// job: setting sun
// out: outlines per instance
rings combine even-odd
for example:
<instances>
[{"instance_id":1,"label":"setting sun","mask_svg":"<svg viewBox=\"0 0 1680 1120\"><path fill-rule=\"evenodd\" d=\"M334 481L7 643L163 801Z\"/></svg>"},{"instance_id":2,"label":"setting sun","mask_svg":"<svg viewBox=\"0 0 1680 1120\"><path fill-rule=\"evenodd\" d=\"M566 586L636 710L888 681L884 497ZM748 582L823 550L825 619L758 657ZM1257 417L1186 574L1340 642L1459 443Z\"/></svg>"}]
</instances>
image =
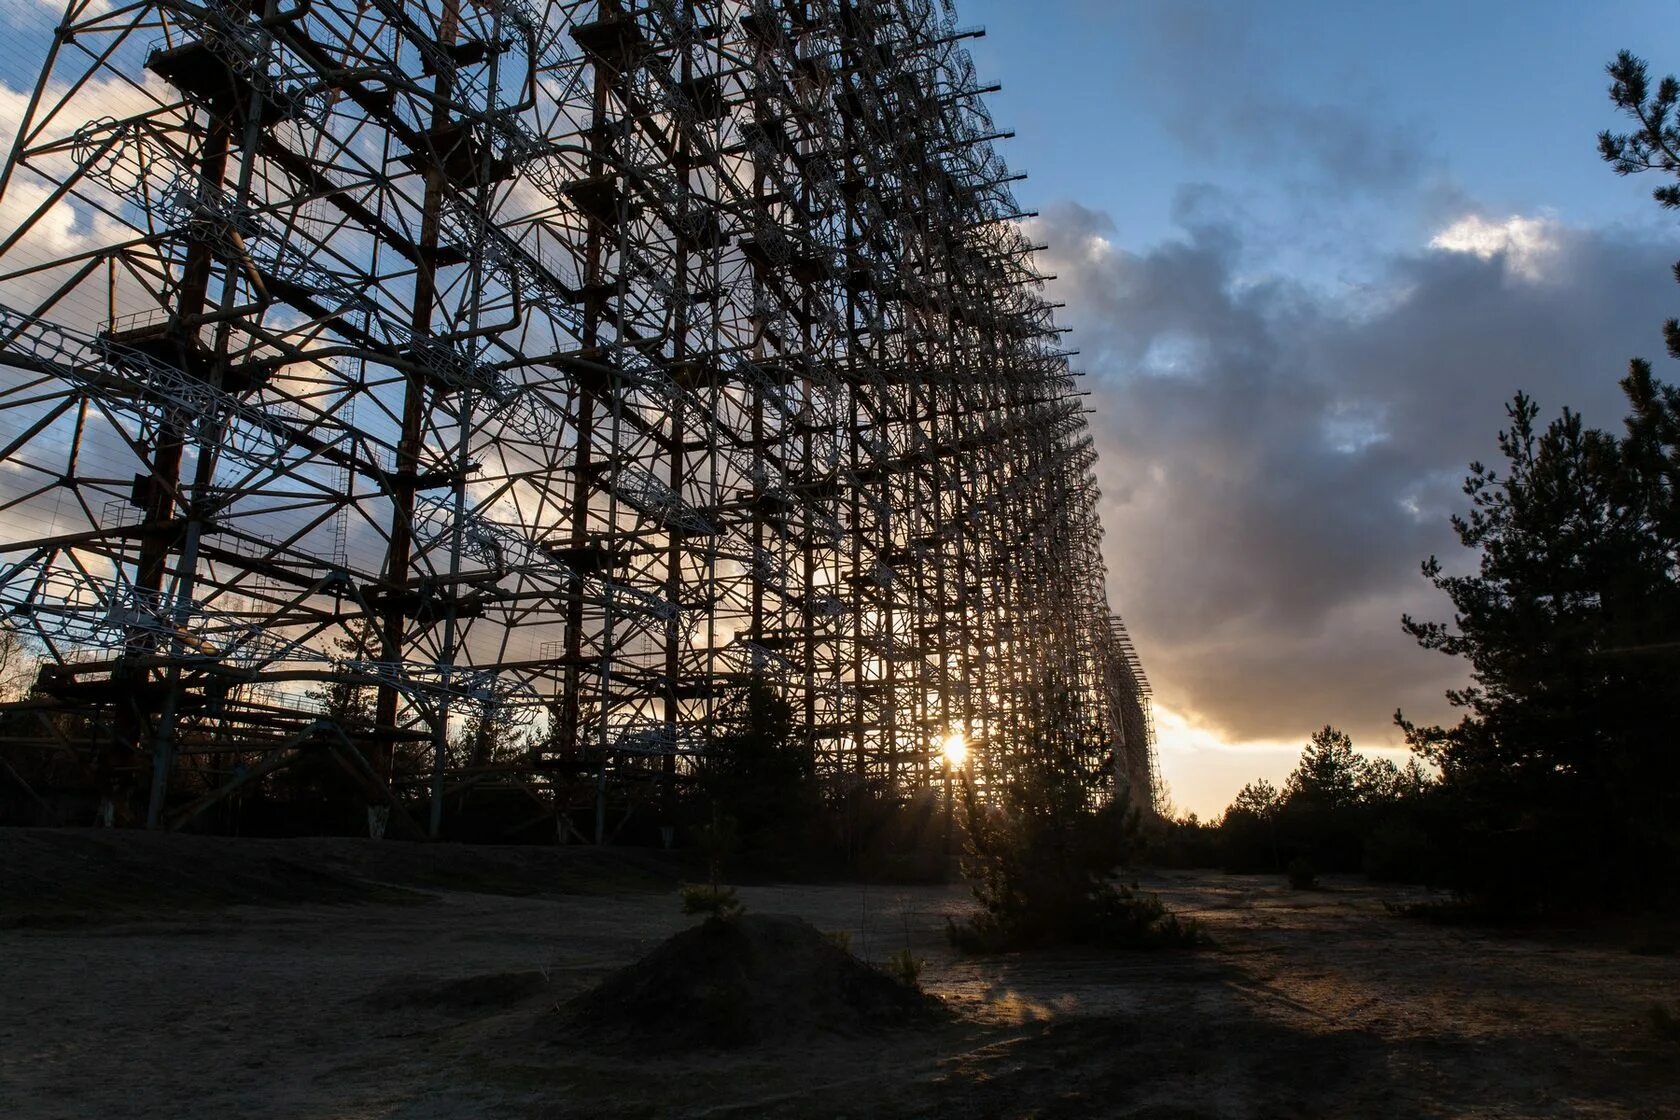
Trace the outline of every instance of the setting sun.
<instances>
[{"instance_id":1,"label":"setting sun","mask_svg":"<svg viewBox=\"0 0 1680 1120\"><path fill-rule=\"evenodd\" d=\"M965 763L968 753L968 744L962 732L953 730L942 742L941 747L943 756L947 764L955 769L960 769Z\"/></svg>"}]
</instances>

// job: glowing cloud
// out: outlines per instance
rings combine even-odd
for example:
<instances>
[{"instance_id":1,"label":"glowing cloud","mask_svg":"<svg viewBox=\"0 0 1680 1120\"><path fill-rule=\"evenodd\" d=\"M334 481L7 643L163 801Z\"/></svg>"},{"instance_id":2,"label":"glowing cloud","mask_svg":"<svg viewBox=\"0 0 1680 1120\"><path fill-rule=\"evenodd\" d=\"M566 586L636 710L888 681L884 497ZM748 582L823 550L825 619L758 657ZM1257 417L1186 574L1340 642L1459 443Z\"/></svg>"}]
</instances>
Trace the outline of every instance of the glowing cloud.
<instances>
[{"instance_id":1,"label":"glowing cloud","mask_svg":"<svg viewBox=\"0 0 1680 1120\"><path fill-rule=\"evenodd\" d=\"M1532 283L1548 278L1548 268L1560 249L1560 230L1557 221L1549 216L1531 217L1513 215L1499 222L1479 215L1471 214L1460 218L1437 233L1429 242L1429 248L1451 252L1471 254L1484 261L1503 255L1510 275Z\"/></svg>"}]
</instances>

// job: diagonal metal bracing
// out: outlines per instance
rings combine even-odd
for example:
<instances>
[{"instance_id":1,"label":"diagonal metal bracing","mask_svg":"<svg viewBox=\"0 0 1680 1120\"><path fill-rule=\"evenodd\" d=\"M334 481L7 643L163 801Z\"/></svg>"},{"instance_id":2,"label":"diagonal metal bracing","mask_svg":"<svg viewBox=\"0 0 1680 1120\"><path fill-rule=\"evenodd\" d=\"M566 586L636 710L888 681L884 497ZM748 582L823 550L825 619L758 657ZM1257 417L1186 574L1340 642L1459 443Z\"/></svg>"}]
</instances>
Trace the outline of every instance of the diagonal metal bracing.
<instances>
[{"instance_id":1,"label":"diagonal metal bracing","mask_svg":"<svg viewBox=\"0 0 1680 1120\"><path fill-rule=\"evenodd\" d=\"M694 764L732 717L727 697L755 673L787 694L832 793L936 784L943 738L964 733L980 788L1005 780L1014 757L1058 737L1142 804L1155 797L1146 680L1105 594L1092 449L1078 395L983 95L949 5L928 0L176 0L117 8L71 3L0 180L0 211L18 223L0 250L0 402L8 443L0 508L0 611L49 652L41 692L29 702L107 802L164 823L287 764L325 721L338 726L337 756L376 799L428 805L431 832L446 826L451 798L499 784L596 840L637 811L663 821Z\"/></svg>"}]
</instances>

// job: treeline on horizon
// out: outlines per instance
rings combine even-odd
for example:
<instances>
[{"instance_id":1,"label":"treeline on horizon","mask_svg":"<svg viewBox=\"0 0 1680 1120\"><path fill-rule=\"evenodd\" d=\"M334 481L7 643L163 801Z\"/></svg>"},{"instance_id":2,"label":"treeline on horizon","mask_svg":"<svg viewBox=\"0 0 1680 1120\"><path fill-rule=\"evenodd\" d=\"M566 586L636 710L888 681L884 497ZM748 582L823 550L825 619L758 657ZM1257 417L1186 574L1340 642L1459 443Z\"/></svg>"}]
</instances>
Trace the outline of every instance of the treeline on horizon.
<instances>
[{"instance_id":1,"label":"treeline on horizon","mask_svg":"<svg viewBox=\"0 0 1680 1120\"><path fill-rule=\"evenodd\" d=\"M1357 755L1346 735L1328 726L1314 735L1283 789L1250 782L1216 822L1166 821L1152 840L1151 855L1164 862L1286 873L1303 886L1319 871L1351 871L1454 888L1467 902L1507 915L1671 908L1680 902L1680 388L1657 379L1649 361L1634 359L1621 383L1628 409L1620 433L1589 428L1568 408L1542 427L1539 404L1521 392L1509 403L1496 464L1471 463L1464 487L1470 510L1452 521L1459 540L1479 558L1474 575L1452 575L1432 556L1422 571L1454 604L1451 624L1403 618L1403 627L1422 647L1466 660L1472 683L1447 695L1463 716L1452 726L1420 726L1395 713L1415 757L1403 768ZM1634 125L1629 133L1602 132L1598 150L1617 174L1680 174L1680 81L1668 76L1653 88L1645 62L1624 51L1609 65L1611 100ZM1663 208L1680 209L1680 183L1665 182L1652 193ZM1669 355L1680 360L1680 318L1663 326Z\"/></svg>"}]
</instances>

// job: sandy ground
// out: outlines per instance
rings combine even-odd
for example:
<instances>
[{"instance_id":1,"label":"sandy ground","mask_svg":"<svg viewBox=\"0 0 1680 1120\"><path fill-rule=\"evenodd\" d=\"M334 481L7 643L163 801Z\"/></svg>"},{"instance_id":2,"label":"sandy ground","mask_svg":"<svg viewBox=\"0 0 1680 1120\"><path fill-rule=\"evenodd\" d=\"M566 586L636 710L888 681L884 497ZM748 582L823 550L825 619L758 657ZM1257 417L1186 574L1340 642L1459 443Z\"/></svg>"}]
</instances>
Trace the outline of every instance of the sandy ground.
<instances>
[{"instance_id":1,"label":"sandy ground","mask_svg":"<svg viewBox=\"0 0 1680 1120\"><path fill-rule=\"evenodd\" d=\"M1264 1117L1680 1117L1680 1043L1662 1038L1647 1020L1653 1001L1680 1002L1680 957L1633 954L1614 935L1512 935L1444 928L1389 916L1382 904L1406 892L1333 880L1324 892L1295 892L1272 880L1194 873L1146 879L1173 908L1204 919L1216 943L1210 950L1153 954L1050 953L963 960L945 946L942 923L968 904L962 887L754 886L740 892L750 911L801 915L825 930L850 930L853 951L879 960L908 944L928 961L922 982L957 1012L948 1026L878 1037L794 1039L751 1051L660 1057L558 1041L551 1008L685 924L672 889L682 869L656 855L571 849L472 849L338 841L235 841L0 829L0 1116L12 1119L185 1117L326 1118L843 1117L1129 1117L1153 1120Z\"/></svg>"}]
</instances>

